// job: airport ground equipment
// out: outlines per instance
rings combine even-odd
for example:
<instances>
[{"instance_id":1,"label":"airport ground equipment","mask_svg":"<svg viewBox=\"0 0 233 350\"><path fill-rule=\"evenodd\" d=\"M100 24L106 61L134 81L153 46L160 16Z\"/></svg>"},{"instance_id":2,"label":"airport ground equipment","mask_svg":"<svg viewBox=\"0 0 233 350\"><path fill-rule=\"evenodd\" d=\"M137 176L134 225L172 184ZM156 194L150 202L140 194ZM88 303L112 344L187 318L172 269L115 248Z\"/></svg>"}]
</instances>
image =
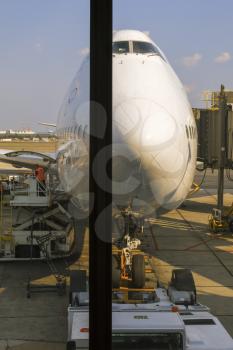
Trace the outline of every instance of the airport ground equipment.
<instances>
[{"instance_id":1,"label":"airport ground equipment","mask_svg":"<svg viewBox=\"0 0 233 350\"><path fill-rule=\"evenodd\" d=\"M112 297L112 350L145 349L150 350L154 349L181 350L228 350L233 349L233 340L216 317L212 315L209 309L205 306L197 302L195 284L190 270L184 269L177 269L172 272L171 281L167 289L163 287L157 287L150 291L142 289L126 291L120 289L113 292ZM83 350L88 349L89 327L89 295L84 271L74 271L71 276L70 303L68 310L68 327L67 350Z\"/></svg>"},{"instance_id":2,"label":"airport ground equipment","mask_svg":"<svg viewBox=\"0 0 233 350\"><path fill-rule=\"evenodd\" d=\"M47 259L43 249L40 249L39 241L47 236L46 247L46 254L51 258L57 258L66 256L71 253L74 242L73 220L67 209L67 198L60 199L59 201L51 200L48 188L46 188L42 196L38 190L36 178L30 177L27 181L20 185L11 192L11 198L1 201L1 219L0 250L0 260L6 260L23 259L27 260L31 259ZM12 214L5 215L7 207ZM11 216L11 224L9 227L9 216ZM31 230L33 232L32 243L31 240ZM31 243L33 247L31 251Z\"/></svg>"},{"instance_id":3,"label":"airport ground equipment","mask_svg":"<svg viewBox=\"0 0 233 350\"><path fill-rule=\"evenodd\" d=\"M40 250L45 258L50 271L56 281L55 285L38 285L34 283L31 282L30 277L29 278L27 286L27 298L30 298L32 293L51 292L57 292L59 296L60 295L64 295L66 291L66 277L61 273L59 271L55 263L52 259L50 254L48 254L47 246L51 239L51 234L46 234L43 236L35 236L33 235L33 231L31 231L31 235L30 240L31 241L30 250L31 257L30 258L32 262L33 250L33 239L35 239L37 243Z\"/></svg>"},{"instance_id":4,"label":"airport ground equipment","mask_svg":"<svg viewBox=\"0 0 233 350\"><path fill-rule=\"evenodd\" d=\"M209 227L212 232L216 233L220 231L226 231L230 230L233 234L233 202L232 204L229 208L225 210L221 210L217 208L214 208L208 219L209 219Z\"/></svg>"},{"instance_id":5,"label":"airport ground equipment","mask_svg":"<svg viewBox=\"0 0 233 350\"><path fill-rule=\"evenodd\" d=\"M113 254L112 263L112 272L113 288L118 288L122 282L126 281L130 283L132 287L139 288L143 288L145 284L145 259L144 254L137 249L141 244L140 238L143 233L143 221L138 213L135 212L128 208L123 210L122 210L120 218L124 221L122 223L123 233L122 237L114 242Z\"/></svg>"}]
</instances>

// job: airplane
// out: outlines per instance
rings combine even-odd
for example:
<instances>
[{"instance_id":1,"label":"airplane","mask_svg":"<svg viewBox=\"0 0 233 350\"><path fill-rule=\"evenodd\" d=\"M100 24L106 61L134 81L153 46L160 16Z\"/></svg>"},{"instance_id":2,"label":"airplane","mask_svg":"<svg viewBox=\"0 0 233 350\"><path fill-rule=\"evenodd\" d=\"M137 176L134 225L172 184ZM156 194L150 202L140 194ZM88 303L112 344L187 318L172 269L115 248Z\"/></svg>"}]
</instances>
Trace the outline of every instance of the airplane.
<instances>
[{"instance_id":1,"label":"airplane","mask_svg":"<svg viewBox=\"0 0 233 350\"><path fill-rule=\"evenodd\" d=\"M190 191L193 181L196 164L197 142L197 130L193 113L183 86L163 53L147 34L134 30L119 30L113 34L113 141L113 154L112 158L113 166L113 199L115 207L127 207L130 203L139 208L143 208L144 212L156 215L177 208L186 198ZM56 160L56 165L62 187L66 192L71 194L71 206L73 213L88 213L90 204L88 187L89 179L89 109L90 105L89 96L89 76L90 58L87 54L68 91L60 110L57 125L56 133L59 140L59 149L52 163ZM7 154L0 156L0 161L11 162L16 165L29 166L30 161L28 157L22 157L22 153L17 157L15 153L12 159ZM49 158L40 161L40 165L49 168ZM101 117L106 118L104 111L98 106ZM35 158L30 166L35 167ZM98 158L93 166L98 166Z\"/></svg>"},{"instance_id":2,"label":"airplane","mask_svg":"<svg viewBox=\"0 0 233 350\"><path fill-rule=\"evenodd\" d=\"M134 199L134 206L147 207L147 211L163 212L176 208L184 201L190 190L193 181L196 164L197 138L197 130L192 110L183 87L164 54L146 34L133 30L122 30L114 33L113 38L113 182L113 199L116 206L125 205ZM58 155L58 166L61 182L66 191L72 193L84 209L88 204L88 183L89 97L89 58L87 55L71 86L61 108L57 126L57 133L62 151Z\"/></svg>"}]
</instances>

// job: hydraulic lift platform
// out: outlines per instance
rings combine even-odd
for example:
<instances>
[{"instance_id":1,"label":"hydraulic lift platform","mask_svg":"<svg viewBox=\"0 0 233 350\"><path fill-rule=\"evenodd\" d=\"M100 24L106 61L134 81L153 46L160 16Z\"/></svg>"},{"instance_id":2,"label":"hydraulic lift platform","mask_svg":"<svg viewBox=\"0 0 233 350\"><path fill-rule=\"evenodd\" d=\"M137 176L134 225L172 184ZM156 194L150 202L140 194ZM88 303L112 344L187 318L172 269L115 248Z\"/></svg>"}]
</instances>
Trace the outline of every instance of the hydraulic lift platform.
<instances>
[{"instance_id":1,"label":"hydraulic lift platform","mask_svg":"<svg viewBox=\"0 0 233 350\"><path fill-rule=\"evenodd\" d=\"M31 176L25 183L11 191L7 198L1 197L1 221L0 244L0 260L6 261L40 259L46 259L46 255L38 243L46 237L46 254L52 259L66 256L71 254L74 243L75 237L73 229L73 220L67 209L67 200L55 201L50 199L52 198L48 188L44 190L43 196L38 190L37 180Z\"/></svg>"}]
</instances>

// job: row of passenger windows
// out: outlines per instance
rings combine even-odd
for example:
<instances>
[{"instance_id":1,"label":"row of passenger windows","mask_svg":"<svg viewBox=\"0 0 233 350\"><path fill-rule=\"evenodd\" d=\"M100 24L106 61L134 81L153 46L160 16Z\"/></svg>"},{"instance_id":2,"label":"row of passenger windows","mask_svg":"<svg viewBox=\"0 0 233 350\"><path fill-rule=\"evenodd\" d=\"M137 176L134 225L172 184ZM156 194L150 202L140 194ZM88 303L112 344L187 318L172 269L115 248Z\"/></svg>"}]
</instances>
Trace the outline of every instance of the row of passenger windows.
<instances>
[{"instance_id":1,"label":"row of passenger windows","mask_svg":"<svg viewBox=\"0 0 233 350\"><path fill-rule=\"evenodd\" d=\"M58 136L64 139L70 140L68 139L76 139L85 138L87 135L87 124L83 129L83 126L81 125L75 125L77 126L65 128L60 130L58 134Z\"/></svg>"},{"instance_id":2,"label":"row of passenger windows","mask_svg":"<svg viewBox=\"0 0 233 350\"><path fill-rule=\"evenodd\" d=\"M118 42L113 42L113 44L112 49L114 54L125 54L129 53L142 54L151 54L158 55L163 58L158 50L153 44L149 42L131 41L116 41Z\"/></svg>"},{"instance_id":3,"label":"row of passenger windows","mask_svg":"<svg viewBox=\"0 0 233 350\"><path fill-rule=\"evenodd\" d=\"M189 126L185 125L186 133L188 139L195 139L197 135L197 133L196 135L197 131L195 127L191 126Z\"/></svg>"}]
</instances>

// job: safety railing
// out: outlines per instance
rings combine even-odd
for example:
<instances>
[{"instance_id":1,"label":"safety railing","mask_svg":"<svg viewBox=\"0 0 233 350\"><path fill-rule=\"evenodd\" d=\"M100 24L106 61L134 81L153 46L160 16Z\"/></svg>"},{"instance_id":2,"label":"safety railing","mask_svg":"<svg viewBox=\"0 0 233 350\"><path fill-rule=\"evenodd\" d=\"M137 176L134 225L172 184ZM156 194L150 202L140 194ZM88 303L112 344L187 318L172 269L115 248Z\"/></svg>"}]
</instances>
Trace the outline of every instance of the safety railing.
<instances>
[{"instance_id":1,"label":"safety railing","mask_svg":"<svg viewBox=\"0 0 233 350\"><path fill-rule=\"evenodd\" d=\"M46 183L38 180L35 178L30 178L29 180L19 187L15 186L13 190L11 190L11 194L15 197L16 196L29 196L48 197L50 194L50 190Z\"/></svg>"}]
</instances>

